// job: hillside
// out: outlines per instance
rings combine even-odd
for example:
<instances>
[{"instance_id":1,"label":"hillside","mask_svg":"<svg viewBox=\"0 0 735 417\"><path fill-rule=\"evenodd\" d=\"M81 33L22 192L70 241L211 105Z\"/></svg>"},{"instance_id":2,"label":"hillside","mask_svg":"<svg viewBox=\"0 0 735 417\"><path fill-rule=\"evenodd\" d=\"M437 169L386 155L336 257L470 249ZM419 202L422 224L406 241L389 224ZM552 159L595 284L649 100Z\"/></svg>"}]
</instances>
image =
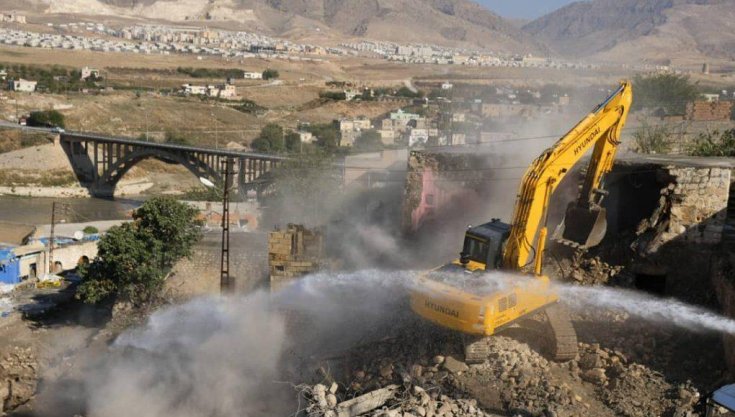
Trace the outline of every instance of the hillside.
<instances>
[{"instance_id":1,"label":"hillside","mask_svg":"<svg viewBox=\"0 0 735 417\"><path fill-rule=\"evenodd\" d=\"M472 46L507 52L537 52L542 49L533 38L514 25L471 0L32 0L25 3L27 8L41 8L45 14L67 14L129 17L192 23L199 22L214 26L222 25L243 30L258 30L268 34L289 37L293 39L328 39L334 41L352 38L364 38L409 43L431 43L450 46Z\"/></svg>"},{"instance_id":2,"label":"hillside","mask_svg":"<svg viewBox=\"0 0 735 417\"><path fill-rule=\"evenodd\" d=\"M735 0L594 0L596 1L574 3L524 25L523 30L549 45L554 51L572 57L589 57L620 62L638 62L642 60L654 63L690 63L708 58L735 59Z\"/></svg>"}]
</instances>

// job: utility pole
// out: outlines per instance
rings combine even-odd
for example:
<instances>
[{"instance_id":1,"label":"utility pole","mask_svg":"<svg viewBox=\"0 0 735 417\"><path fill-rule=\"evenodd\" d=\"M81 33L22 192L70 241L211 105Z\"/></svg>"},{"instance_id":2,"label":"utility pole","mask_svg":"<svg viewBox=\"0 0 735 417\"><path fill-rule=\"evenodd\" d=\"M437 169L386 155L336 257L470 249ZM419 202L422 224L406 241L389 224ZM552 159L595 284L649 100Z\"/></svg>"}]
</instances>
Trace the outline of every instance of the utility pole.
<instances>
[{"instance_id":1,"label":"utility pole","mask_svg":"<svg viewBox=\"0 0 735 417\"><path fill-rule=\"evenodd\" d=\"M224 182L222 216L222 239L221 262L221 276L220 289L223 294L232 291L232 281L229 272L229 193L232 186L233 168L234 162L232 157L227 157L224 163Z\"/></svg>"},{"instance_id":2,"label":"utility pole","mask_svg":"<svg viewBox=\"0 0 735 417\"><path fill-rule=\"evenodd\" d=\"M49 273L51 274L55 273L54 262L53 253L54 255L55 239L55 228L57 209L62 209L65 215L68 206L65 204L60 204L54 201L52 204L51 223L50 231L49 250Z\"/></svg>"}]
</instances>

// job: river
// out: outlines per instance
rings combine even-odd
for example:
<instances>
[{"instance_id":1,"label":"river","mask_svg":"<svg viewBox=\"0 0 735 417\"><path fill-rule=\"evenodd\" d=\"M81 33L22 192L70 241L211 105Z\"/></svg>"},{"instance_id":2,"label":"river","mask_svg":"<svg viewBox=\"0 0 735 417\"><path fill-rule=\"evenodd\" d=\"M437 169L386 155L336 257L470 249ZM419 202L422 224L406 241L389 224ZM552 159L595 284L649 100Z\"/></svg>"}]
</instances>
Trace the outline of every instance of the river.
<instances>
[{"instance_id":1,"label":"river","mask_svg":"<svg viewBox=\"0 0 735 417\"><path fill-rule=\"evenodd\" d=\"M105 220L118 220L128 218L129 211L138 207L143 203L144 199L119 198L112 200L92 198L56 198L22 197L0 196L0 221L33 224L51 224L51 214L53 202L61 203L67 206L66 215L60 208L57 212L57 221L71 223Z\"/></svg>"}]
</instances>

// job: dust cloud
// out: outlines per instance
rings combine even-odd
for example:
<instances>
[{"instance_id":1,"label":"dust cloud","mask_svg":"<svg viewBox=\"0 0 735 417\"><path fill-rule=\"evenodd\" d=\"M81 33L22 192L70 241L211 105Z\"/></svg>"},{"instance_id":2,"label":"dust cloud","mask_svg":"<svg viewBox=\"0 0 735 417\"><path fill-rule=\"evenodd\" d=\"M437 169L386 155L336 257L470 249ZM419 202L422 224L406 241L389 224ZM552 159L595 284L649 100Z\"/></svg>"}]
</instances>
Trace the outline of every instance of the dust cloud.
<instances>
[{"instance_id":1,"label":"dust cloud","mask_svg":"<svg viewBox=\"0 0 735 417\"><path fill-rule=\"evenodd\" d=\"M90 417L161 416L191 417L204 415L233 416L293 415L300 408L297 394L291 384L303 382L311 376L304 364L358 345L382 338L401 327L401 317L411 317L402 310L405 297L403 291L409 274L375 271L363 271L349 274L315 274L276 294L261 291L242 297L206 297L162 310L152 315L145 326L121 334L111 347L111 352L85 378L85 415Z\"/></svg>"},{"instance_id":2,"label":"dust cloud","mask_svg":"<svg viewBox=\"0 0 735 417\"><path fill-rule=\"evenodd\" d=\"M315 373L314 363L329 363L330 358L340 358L347 350L389 337L402 335L418 320L407 308L407 292L415 286L418 272L391 272L376 270L365 270L351 273L317 273L304 278L276 293L262 291L239 297L205 297L155 312L144 326L126 332L117 338L100 362L84 375L84 392L79 394L81 403L75 408L90 417L157 416L193 417L205 415L232 416L295 415L302 405L292 384L317 382L323 377ZM678 301L654 298L640 293L612 288L593 288L553 284L552 288L571 309L581 311L596 308L625 312L642 320L694 330L735 334L735 321ZM482 294L532 282L528 278L506 273L490 273L479 276L467 274L447 276L443 279ZM339 372L327 366L328 372Z\"/></svg>"}]
</instances>

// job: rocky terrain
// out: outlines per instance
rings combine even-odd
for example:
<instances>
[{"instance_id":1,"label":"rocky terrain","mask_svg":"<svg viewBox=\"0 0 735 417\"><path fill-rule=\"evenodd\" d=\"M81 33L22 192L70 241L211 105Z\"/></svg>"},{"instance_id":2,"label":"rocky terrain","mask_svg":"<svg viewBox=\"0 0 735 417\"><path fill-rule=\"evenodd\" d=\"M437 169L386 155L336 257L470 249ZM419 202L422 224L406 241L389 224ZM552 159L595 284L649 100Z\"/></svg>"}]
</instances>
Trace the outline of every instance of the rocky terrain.
<instances>
[{"instance_id":1,"label":"rocky terrain","mask_svg":"<svg viewBox=\"0 0 735 417\"><path fill-rule=\"evenodd\" d=\"M680 63L705 57L732 59L735 54L735 37L734 32L735 0L689 0L672 2L668 0L597 0L589 2L577 2L527 24L522 29L548 44L554 51L570 56L630 62L633 57L643 57L651 62L665 64L668 59L675 59Z\"/></svg>"},{"instance_id":2,"label":"rocky terrain","mask_svg":"<svg viewBox=\"0 0 735 417\"><path fill-rule=\"evenodd\" d=\"M469 45L509 52L533 52L541 50L540 44L518 28L480 5L469 0L345 0L337 1L315 0L145 0L32 0L21 9L32 9L48 14L74 14L128 17L221 24L236 24L240 29L262 31L266 33L302 39L321 38L343 40L345 36L359 37L402 42L422 42L456 46Z\"/></svg>"}]
</instances>

